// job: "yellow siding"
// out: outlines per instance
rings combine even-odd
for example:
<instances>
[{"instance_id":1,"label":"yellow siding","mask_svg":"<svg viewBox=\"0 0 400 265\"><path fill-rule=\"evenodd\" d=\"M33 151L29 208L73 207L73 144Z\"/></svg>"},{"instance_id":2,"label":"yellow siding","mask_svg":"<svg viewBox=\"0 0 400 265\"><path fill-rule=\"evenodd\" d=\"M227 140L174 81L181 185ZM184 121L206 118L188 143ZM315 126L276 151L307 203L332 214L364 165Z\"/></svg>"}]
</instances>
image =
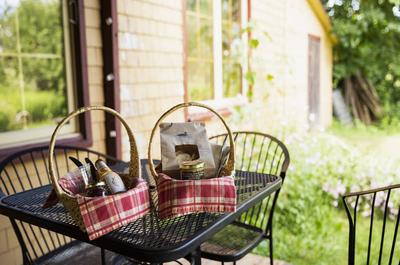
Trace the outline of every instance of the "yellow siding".
<instances>
[{"instance_id":1,"label":"yellow siding","mask_svg":"<svg viewBox=\"0 0 400 265\"><path fill-rule=\"evenodd\" d=\"M171 1L153 0L149 1L129 0L119 0L118 3L120 79L121 87L121 112L128 121L136 136L141 157L146 157L147 146L150 132L158 117L168 108L183 101L183 50L182 37L183 39L181 1ZM124 131L123 142L123 155L126 160L129 156L129 146L127 137ZM183 114L179 113L174 116L176 120L183 120ZM159 148L155 147L153 152L157 152Z\"/></svg>"},{"instance_id":2,"label":"yellow siding","mask_svg":"<svg viewBox=\"0 0 400 265\"><path fill-rule=\"evenodd\" d=\"M102 69L103 64L102 53L101 33L100 28L100 0L91 0L89 1L84 1L85 7L84 11L85 15L86 29L87 49L88 69L89 94L90 100L90 105L104 105ZM104 126L105 116L103 112L95 111L91 112L92 126L93 146L89 148L97 151L105 153L105 131Z\"/></svg>"},{"instance_id":3,"label":"yellow siding","mask_svg":"<svg viewBox=\"0 0 400 265\"><path fill-rule=\"evenodd\" d=\"M325 126L331 122L332 59L332 46L330 38L306 0L263 1L259 0L252 0L252 17L257 25L256 30L266 31L271 37L270 41L265 40L262 35L257 38L263 39L262 44L253 54L258 78L254 89L255 99L255 104L258 104L264 119L267 129L277 125L283 121L289 124L306 124L308 117L308 34L320 37L321 41L321 52L320 71L321 75L320 92L320 110L321 124ZM265 74L272 74L275 78L271 81L265 80Z\"/></svg>"}]
</instances>

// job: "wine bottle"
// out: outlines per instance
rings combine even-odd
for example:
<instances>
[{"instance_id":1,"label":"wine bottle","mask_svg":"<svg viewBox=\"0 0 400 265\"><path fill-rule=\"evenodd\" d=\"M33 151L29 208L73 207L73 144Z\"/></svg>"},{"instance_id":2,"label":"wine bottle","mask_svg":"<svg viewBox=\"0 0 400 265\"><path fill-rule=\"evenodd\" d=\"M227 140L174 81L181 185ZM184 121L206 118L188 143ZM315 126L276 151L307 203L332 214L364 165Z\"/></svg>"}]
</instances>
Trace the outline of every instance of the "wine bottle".
<instances>
[{"instance_id":1,"label":"wine bottle","mask_svg":"<svg viewBox=\"0 0 400 265\"><path fill-rule=\"evenodd\" d=\"M110 169L104 161L100 159L98 159L95 163L97 169L98 175L100 180L105 182L112 194L123 192L125 192L127 189L124 183L119 175Z\"/></svg>"}]
</instances>

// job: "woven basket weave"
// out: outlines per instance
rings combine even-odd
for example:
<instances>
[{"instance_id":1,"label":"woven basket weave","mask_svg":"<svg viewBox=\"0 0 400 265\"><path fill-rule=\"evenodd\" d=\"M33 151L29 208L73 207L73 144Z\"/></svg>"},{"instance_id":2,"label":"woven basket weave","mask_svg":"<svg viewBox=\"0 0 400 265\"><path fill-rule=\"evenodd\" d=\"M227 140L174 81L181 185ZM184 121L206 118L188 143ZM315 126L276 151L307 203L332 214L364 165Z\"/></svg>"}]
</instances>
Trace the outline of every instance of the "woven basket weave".
<instances>
[{"instance_id":1,"label":"woven basket weave","mask_svg":"<svg viewBox=\"0 0 400 265\"><path fill-rule=\"evenodd\" d=\"M59 123L53 133L50 142L48 160L49 158L49 172L53 187L59 199L68 210L71 216L82 231L86 231L76 197L70 195L64 191L58 182L58 177L56 177L54 164L55 164L54 158L55 156L54 150L57 136L62 126L78 115L89 111L100 110L108 113L114 116L122 123L126 130L130 141L130 157L129 174L120 174L125 183L138 183L133 179L140 178L140 163L135 138L132 131L127 123L118 112L110 108L102 106L90 106L88 107L84 107L72 112Z\"/></svg>"},{"instance_id":2,"label":"woven basket weave","mask_svg":"<svg viewBox=\"0 0 400 265\"><path fill-rule=\"evenodd\" d=\"M210 107L200 103L190 102L177 105L166 111L159 119L156 123L152 131L148 148L148 155L149 167L152 175L155 179L157 184L158 203L157 207L157 211L160 218L171 218L183 215L199 212L209 212L213 213L226 212L232 212L236 210L236 189L233 176L234 172L235 156L235 151L234 140L230 129L223 118L214 110ZM229 157L226 163L222 168L216 178L195 180L180 180L174 179L162 173L158 174L154 166L152 158L151 146L155 132L161 123L168 115L177 110L183 108L191 107L193 106L204 108L214 113L222 122L228 133L230 145Z\"/></svg>"}]
</instances>

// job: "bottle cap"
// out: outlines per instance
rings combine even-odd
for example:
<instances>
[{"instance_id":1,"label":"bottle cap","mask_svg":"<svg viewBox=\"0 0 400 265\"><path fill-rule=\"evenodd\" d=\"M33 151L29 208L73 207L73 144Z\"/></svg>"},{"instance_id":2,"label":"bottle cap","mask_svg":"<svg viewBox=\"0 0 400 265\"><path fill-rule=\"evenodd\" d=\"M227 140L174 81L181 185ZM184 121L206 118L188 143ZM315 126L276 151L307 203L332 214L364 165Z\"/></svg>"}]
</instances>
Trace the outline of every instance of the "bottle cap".
<instances>
[{"instance_id":1,"label":"bottle cap","mask_svg":"<svg viewBox=\"0 0 400 265\"><path fill-rule=\"evenodd\" d=\"M196 170L194 171L200 170L204 168L204 162L200 160L195 160L191 161L183 161L180 165L180 169L182 170L186 170L190 171L191 170Z\"/></svg>"}]
</instances>

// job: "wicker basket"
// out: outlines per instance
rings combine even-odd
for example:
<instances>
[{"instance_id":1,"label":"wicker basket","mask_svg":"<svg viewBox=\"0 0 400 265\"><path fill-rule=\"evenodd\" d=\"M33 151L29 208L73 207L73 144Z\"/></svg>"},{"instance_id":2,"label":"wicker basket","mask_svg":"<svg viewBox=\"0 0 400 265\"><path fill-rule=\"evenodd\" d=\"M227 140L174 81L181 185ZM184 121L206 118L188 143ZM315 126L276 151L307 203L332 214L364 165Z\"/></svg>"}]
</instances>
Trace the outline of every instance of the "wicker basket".
<instances>
[{"instance_id":1,"label":"wicker basket","mask_svg":"<svg viewBox=\"0 0 400 265\"><path fill-rule=\"evenodd\" d=\"M78 115L88 111L99 110L104 111L115 116L122 123L126 130L130 141L130 157L129 174L120 174L125 183L139 183L135 179L140 177L140 163L135 139L132 131L127 123L117 111L103 106L90 106L81 108L71 113L60 122L55 129L52 135L49 148L49 172L53 187L59 199L68 210L71 216L82 231L86 231L85 227L76 197L65 192L63 188L59 184L57 176L56 178L54 163L54 150L57 136L62 126Z\"/></svg>"},{"instance_id":2,"label":"wicker basket","mask_svg":"<svg viewBox=\"0 0 400 265\"><path fill-rule=\"evenodd\" d=\"M148 149L148 154L149 168L152 175L156 179L158 194L158 210L159 216L163 218L168 217L173 217L198 212L230 212L236 210L236 190L233 177L235 161L235 148L233 136L229 127L223 118L215 110L208 106L200 103L192 102L187 103L182 103L175 106L166 111L157 121L151 133ZM164 119L173 112L179 109L193 106L204 108L214 113L222 122L228 133L230 147L229 156L227 161L216 178L196 180L176 180L162 173L157 173L152 158L151 147L156 130Z\"/></svg>"},{"instance_id":3,"label":"wicker basket","mask_svg":"<svg viewBox=\"0 0 400 265\"><path fill-rule=\"evenodd\" d=\"M158 120L155 125L151 133L148 149L148 153L149 167L151 173L157 181L158 175L156 170L152 159L152 155L151 148L154 136L156 131L159 126L165 119L165 118L178 109L192 107L194 106L204 108L212 112L220 119L228 133L230 148L229 156L226 164L221 171L219 176L228 176L232 175L234 171L235 159L235 149L233 136L231 131L229 127L221 115L213 109L207 105L195 102L190 102L186 103L182 103L175 106L166 111Z\"/></svg>"}]
</instances>

